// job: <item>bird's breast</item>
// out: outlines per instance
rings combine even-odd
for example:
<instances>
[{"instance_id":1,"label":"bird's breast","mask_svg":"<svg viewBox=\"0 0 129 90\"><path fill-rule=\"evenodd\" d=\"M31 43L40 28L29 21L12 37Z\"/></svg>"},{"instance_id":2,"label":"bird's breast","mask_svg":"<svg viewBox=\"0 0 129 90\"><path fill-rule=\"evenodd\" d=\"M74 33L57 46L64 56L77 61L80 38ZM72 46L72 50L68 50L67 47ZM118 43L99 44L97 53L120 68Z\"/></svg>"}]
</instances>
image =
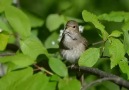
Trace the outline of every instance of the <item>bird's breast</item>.
<instances>
[{"instance_id":1,"label":"bird's breast","mask_svg":"<svg viewBox=\"0 0 129 90\"><path fill-rule=\"evenodd\" d=\"M83 44L81 43L77 45L75 45L77 46L72 48L72 49L65 50L67 49L61 49L61 54L63 58L69 62L74 63L76 63L80 56L85 50L85 48Z\"/></svg>"},{"instance_id":2,"label":"bird's breast","mask_svg":"<svg viewBox=\"0 0 129 90\"><path fill-rule=\"evenodd\" d=\"M64 40L63 38L62 44L66 47L70 49L74 48L76 45L77 41L72 39L69 35L65 35Z\"/></svg>"}]
</instances>

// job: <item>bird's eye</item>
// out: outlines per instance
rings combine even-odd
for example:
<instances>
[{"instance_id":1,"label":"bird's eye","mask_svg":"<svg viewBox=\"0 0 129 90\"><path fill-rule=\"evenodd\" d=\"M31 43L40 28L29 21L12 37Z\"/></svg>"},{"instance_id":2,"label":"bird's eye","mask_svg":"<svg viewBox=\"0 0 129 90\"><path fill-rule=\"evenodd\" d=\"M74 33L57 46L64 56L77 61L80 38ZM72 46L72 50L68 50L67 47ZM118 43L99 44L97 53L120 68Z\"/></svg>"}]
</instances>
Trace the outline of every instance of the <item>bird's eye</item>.
<instances>
[{"instance_id":1,"label":"bird's eye","mask_svg":"<svg viewBox=\"0 0 129 90\"><path fill-rule=\"evenodd\" d=\"M76 26L73 26L74 29Z\"/></svg>"}]
</instances>

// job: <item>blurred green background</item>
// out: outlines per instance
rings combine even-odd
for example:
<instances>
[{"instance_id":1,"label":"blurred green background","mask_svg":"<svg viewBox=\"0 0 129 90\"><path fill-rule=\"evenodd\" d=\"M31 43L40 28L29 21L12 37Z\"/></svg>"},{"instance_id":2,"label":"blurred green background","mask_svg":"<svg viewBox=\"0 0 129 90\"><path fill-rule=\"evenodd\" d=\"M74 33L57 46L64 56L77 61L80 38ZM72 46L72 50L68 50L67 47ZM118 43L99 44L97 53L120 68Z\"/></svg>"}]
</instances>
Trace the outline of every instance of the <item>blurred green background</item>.
<instances>
[{"instance_id":1,"label":"blurred green background","mask_svg":"<svg viewBox=\"0 0 129 90\"><path fill-rule=\"evenodd\" d=\"M43 17L41 18L46 19L49 14L55 13L62 14L73 17L80 18L81 18L81 14L82 10L86 9L87 10L96 14L109 13L107 12L116 11L129 11L129 0L20 0L21 6L23 8L37 15L38 16Z\"/></svg>"},{"instance_id":2,"label":"blurred green background","mask_svg":"<svg viewBox=\"0 0 129 90\"><path fill-rule=\"evenodd\" d=\"M104 13L108 13L114 11L129 11L129 0L20 0L20 7L24 10L38 17L43 20L44 24L41 26L34 28L35 29L39 31L34 31L38 36L43 43L45 43L46 39L47 39L45 46L49 48L49 46L53 48L54 47L58 47L57 45L53 46L50 45L50 42L52 42L51 37L54 39L56 40L58 37L57 35L59 34L59 30L64 28L64 25L62 24L57 25L57 26L56 30L52 30L52 32L46 27L51 27L50 23L48 26L46 25L47 19L49 15L54 14L62 15L71 19L83 20L82 17L82 11L84 10L88 10L88 11L93 13L97 15L103 14ZM97 29L96 31L95 28L91 27L91 24L87 24L87 23L82 22L78 24L80 24L85 26L85 30L83 34L88 40L90 44L91 43L96 42L100 40L100 38L98 35ZM103 22L103 23L106 27L106 29L109 33L113 30L119 30L121 23L107 22ZM49 20L53 23L58 22L58 20ZM53 36L50 37L50 35L51 35ZM54 34L54 35L51 34L55 33ZM66 21L68 20L67 18ZM58 41L54 41L56 42ZM48 38L49 37L51 38Z\"/></svg>"}]
</instances>

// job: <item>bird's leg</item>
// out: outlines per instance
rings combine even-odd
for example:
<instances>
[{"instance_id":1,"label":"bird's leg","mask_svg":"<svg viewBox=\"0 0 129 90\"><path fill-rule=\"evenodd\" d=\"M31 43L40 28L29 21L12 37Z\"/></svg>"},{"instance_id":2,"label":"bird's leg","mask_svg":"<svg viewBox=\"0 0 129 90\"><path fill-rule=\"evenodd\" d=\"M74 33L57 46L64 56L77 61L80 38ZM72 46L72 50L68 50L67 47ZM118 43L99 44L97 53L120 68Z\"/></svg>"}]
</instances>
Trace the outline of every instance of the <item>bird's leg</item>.
<instances>
[{"instance_id":1,"label":"bird's leg","mask_svg":"<svg viewBox=\"0 0 129 90\"><path fill-rule=\"evenodd\" d=\"M67 67L73 69L75 65L76 66L77 65L73 64L71 65L70 65Z\"/></svg>"},{"instance_id":2,"label":"bird's leg","mask_svg":"<svg viewBox=\"0 0 129 90\"><path fill-rule=\"evenodd\" d=\"M74 69L75 64L73 64L70 66L72 70L73 67Z\"/></svg>"}]
</instances>

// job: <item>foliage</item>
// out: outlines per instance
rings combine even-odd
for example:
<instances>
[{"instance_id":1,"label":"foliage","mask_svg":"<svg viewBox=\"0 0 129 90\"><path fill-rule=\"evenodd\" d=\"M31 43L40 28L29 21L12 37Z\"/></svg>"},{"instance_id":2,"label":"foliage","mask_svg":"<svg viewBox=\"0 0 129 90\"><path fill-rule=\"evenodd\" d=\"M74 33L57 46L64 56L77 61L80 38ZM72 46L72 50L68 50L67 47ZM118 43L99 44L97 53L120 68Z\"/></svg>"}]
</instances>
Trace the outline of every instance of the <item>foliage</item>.
<instances>
[{"instance_id":1,"label":"foliage","mask_svg":"<svg viewBox=\"0 0 129 90\"><path fill-rule=\"evenodd\" d=\"M16 5L12 5L12 0L1 0L0 3L0 62L7 67L6 74L0 77L0 89L3 90L81 90L81 85L80 81L76 79L76 72L70 72L67 67L69 67L62 60L60 56L58 48L59 39L59 35L65 24L69 20L76 20L79 24L84 26L84 30L83 34L86 39L91 43L99 41L103 41L103 43L101 44L90 46L81 56L78 62L78 66L94 67L98 68L107 72L112 72L110 73L116 74L128 80L129 78L129 67L128 63L129 53L129 12L125 12L122 8L123 11L112 11L120 8L114 8L114 4L108 5L107 1L101 1L101 4L105 4L109 6L109 10L106 9L106 6L102 6L100 5L101 9L96 7L93 3L96 3L95 0L63 0L59 2L55 0L51 1L47 0L33 0L32 4L30 0L20 0ZM90 89L91 90L103 90L110 90L105 86L112 86L112 83L106 82L101 85L96 86ZM86 82L92 81L96 79L87 75L85 79ZM122 2L117 4L119 5L124 4L127 9L129 9L128 5L126 5L127 1L124 3L120 0ZM118 86L113 85L113 88L118 88ZM46 5L45 9L42 4ZM108 0L112 3L113 1Z\"/></svg>"},{"instance_id":2,"label":"foliage","mask_svg":"<svg viewBox=\"0 0 129 90\"><path fill-rule=\"evenodd\" d=\"M90 48L86 50L81 56L78 63L80 67L81 66L93 67L94 63L95 65L98 60L100 56L100 49L98 48ZM93 57L92 58L92 56L93 56Z\"/></svg>"}]
</instances>

